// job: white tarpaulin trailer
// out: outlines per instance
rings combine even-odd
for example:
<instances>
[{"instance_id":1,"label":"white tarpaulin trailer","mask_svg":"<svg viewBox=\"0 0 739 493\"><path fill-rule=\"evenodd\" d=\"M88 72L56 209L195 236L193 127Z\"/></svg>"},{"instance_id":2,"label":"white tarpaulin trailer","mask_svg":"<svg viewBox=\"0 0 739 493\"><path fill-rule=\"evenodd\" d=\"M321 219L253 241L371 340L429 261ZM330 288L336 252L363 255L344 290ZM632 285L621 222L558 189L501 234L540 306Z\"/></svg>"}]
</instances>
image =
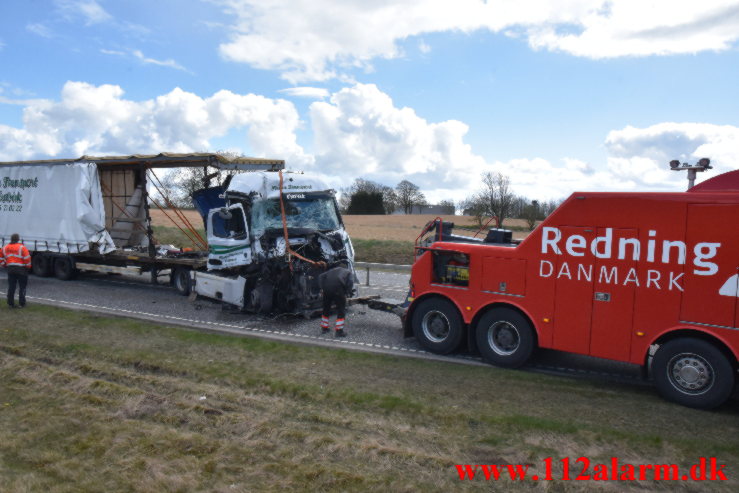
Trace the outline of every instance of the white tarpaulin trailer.
<instances>
[{"instance_id":1,"label":"white tarpaulin trailer","mask_svg":"<svg viewBox=\"0 0 739 493\"><path fill-rule=\"evenodd\" d=\"M11 234L18 233L29 250L37 252L80 253L92 249L104 254L116 249L114 243L106 228L106 217L97 164L92 162L70 162L49 164L8 166L0 167L0 235L3 244L7 244Z\"/></svg>"}]
</instances>

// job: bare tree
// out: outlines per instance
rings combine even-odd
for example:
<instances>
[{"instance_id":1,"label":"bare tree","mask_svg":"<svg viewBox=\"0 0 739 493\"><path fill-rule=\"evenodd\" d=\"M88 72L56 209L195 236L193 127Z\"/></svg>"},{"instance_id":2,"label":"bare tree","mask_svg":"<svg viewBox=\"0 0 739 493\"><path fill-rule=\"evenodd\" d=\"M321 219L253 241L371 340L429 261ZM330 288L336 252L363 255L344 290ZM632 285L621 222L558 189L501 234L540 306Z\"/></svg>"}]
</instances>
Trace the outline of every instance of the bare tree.
<instances>
[{"instance_id":1,"label":"bare tree","mask_svg":"<svg viewBox=\"0 0 739 493\"><path fill-rule=\"evenodd\" d=\"M482 228L487 212L487 207L485 199L479 192L460 202L460 207L465 215L473 216L479 227Z\"/></svg>"},{"instance_id":2,"label":"bare tree","mask_svg":"<svg viewBox=\"0 0 739 493\"><path fill-rule=\"evenodd\" d=\"M420 191L419 187L407 180L403 180L396 186L395 191L397 195L398 206L403 209L405 214L409 214L413 212L413 206L420 204L425 204L426 202L425 196Z\"/></svg>"},{"instance_id":3,"label":"bare tree","mask_svg":"<svg viewBox=\"0 0 739 493\"><path fill-rule=\"evenodd\" d=\"M395 192L391 187L369 180L358 177L350 187L341 189L341 197L339 203L340 207L343 212L347 211L350 203L353 196L359 193L368 194L380 194L382 197L382 206L385 214L391 214L397 206L397 198Z\"/></svg>"},{"instance_id":4,"label":"bare tree","mask_svg":"<svg viewBox=\"0 0 739 493\"><path fill-rule=\"evenodd\" d=\"M397 209L398 205L398 197L394 189L388 186L383 185L381 190L383 195L383 204L386 214L391 214Z\"/></svg>"},{"instance_id":5,"label":"bare tree","mask_svg":"<svg viewBox=\"0 0 739 493\"><path fill-rule=\"evenodd\" d=\"M454 215L456 211L456 208L454 202L450 200L443 200L439 203L439 207L440 205L443 213L449 215Z\"/></svg>"},{"instance_id":6,"label":"bare tree","mask_svg":"<svg viewBox=\"0 0 739 493\"><path fill-rule=\"evenodd\" d=\"M482 175L483 188L480 193L486 205L487 213L496 218L497 227L501 227L505 219L510 217L513 206L516 198L511 189L510 184L510 179L505 175L499 172L497 173L487 172Z\"/></svg>"},{"instance_id":7,"label":"bare tree","mask_svg":"<svg viewBox=\"0 0 739 493\"><path fill-rule=\"evenodd\" d=\"M523 207L521 216L526 222L529 230L532 231L536 225L536 221L542 219L541 209L538 201L533 199L530 203Z\"/></svg>"},{"instance_id":8,"label":"bare tree","mask_svg":"<svg viewBox=\"0 0 739 493\"><path fill-rule=\"evenodd\" d=\"M212 186L223 184L228 175L239 173L233 170L223 171L210 167L188 167L186 168L173 168L169 170L161 176L157 175L161 183L163 194L166 194L170 202L175 206L179 208L186 208L193 207L192 197L192 193L200 189ZM245 157L237 152L219 150L214 153L229 158ZM161 205L165 205L162 201Z\"/></svg>"}]
</instances>

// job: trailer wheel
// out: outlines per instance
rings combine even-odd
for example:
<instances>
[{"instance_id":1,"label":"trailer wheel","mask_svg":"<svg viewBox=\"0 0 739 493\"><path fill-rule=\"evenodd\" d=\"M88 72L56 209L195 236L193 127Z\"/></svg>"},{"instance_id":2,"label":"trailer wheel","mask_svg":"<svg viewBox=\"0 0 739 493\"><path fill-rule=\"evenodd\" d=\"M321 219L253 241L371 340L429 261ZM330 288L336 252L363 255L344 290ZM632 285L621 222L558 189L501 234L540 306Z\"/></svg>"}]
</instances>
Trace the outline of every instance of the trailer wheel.
<instances>
[{"instance_id":1,"label":"trailer wheel","mask_svg":"<svg viewBox=\"0 0 739 493\"><path fill-rule=\"evenodd\" d=\"M494 308L486 313L478 322L476 328L476 340L479 351L485 360L490 363L501 367L516 368L525 364L532 354L535 347L534 331L529 321L518 312L510 308Z\"/></svg>"},{"instance_id":2,"label":"trailer wheel","mask_svg":"<svg viewBox=\"0 0 739 493\"><path fill-rule=\"evenodd\" d=\"M666 343L659 348L653 359L652 366L655 384L660 394L667 399L689 407L704 409L714 408L724 403L730 396L734 387L735 375L731 363L724 353L711 343L697 338L679 338Z\"/></svg>"},{"instance_id":3,"label":"trailer wheel","mask_svg":"<svg viewBox=\"0 0 739 493\"><path fill-rule=\"evenodd\" d=\"M184 296L188 296L191 291L191 284L190 269L181 267L179 267L174 269L171 275L171 280L172 284L179 293Z\"/></svg>"},{"instance_id":4,"label":"trailer wheel","mask_svg":"<svg viewBox=\"0 0 739 493\"><path fill-rule=\"evenodd\" d=\"M39 253L34 255L32 259L32 270L33 274L39 277L49 277L52 273L53 259L48 256L44 254Z\"/></svg>"},{"instance_id":5,"label":"trailer wheel","mask_svg":"<svg viewBox=\"0 0 739 493\"><path fill-rule=\"evenodd\" d=\"M77 271L71 259L66 257L60 257L55 259L54 260L54 273L57 278L61 280L69 280L73 279L77 275Z\"/></svg>"},{"instance_id":6,"label":"trailer wheel","mask_svg":"<svg viewBox=\"0 0 739 493\"><path fill-rule=\"evenodd\" d=\"M463 332L461 316L453 303L447 300L439 298L431 298L421 302L418 307L414 310L411 322L414 335L422 347L433 353L442 354L447 354L457 349L462 339Z\"/></svg>"}]
</instances>

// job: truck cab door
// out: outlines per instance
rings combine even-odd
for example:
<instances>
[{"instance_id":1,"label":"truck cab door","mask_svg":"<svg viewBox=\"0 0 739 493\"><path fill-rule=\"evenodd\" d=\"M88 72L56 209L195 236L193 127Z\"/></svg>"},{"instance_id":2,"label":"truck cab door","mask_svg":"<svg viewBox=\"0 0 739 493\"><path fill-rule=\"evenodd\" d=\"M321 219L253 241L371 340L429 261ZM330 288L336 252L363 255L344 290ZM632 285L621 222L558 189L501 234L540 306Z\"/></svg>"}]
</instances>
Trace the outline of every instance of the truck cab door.
<instances>
[{"instance_id":1,"label":"truck cab door","mask_svg":"<svg viewBox=\"0 0 739 493\"><path fill-rule=\"evenodd\" d=\"M252 259L250 236L245 213L241 204L234 204L227 208L210 209L208 216L208 243L209 247L208 266L209 270L225 269L250 264Z\"/></svg>"}]
</instances>

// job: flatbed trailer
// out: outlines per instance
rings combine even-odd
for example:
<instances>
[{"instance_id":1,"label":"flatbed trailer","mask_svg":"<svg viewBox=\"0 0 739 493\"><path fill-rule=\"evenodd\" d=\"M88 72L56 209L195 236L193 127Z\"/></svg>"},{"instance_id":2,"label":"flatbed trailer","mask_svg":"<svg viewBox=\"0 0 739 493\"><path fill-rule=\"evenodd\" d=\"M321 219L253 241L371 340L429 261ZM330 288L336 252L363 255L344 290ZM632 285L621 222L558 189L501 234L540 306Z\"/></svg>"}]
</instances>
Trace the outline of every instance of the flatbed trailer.
<instances>
[{"instance_id":1,"label":"flatbed trailer","mask_svg":"<svg viewBox=\"0 0 739 493\"><path fill-rule=\"evenodd\" d=\"M169 275L171 283L183 294L188 294L191 286L190 271L206 269L208 252L206 243L194 251L161 250L157 245L152 226L150 208L154 205L168 209L169 200L152 197L151 192L159 181L155 171L173 168L202 168L207 179L202 185L209 186L208 177L213 177L219 171L276 171L284 168L284 160L241 157L231 158L211 153L171 154L162 153L157 155L104 156L83 156L77 159L64 159L6 162L0 162L0 218L0 246L9 243L11 233L19 233L22 241L31 252L34 275L45 276L53 275L64 280L72 279L78 270L115 272L119 269L134 269L141 273L149 273L154 284L163 275ZM99 235L83 237L71 226L83 214L96 217ZM66 216L56 208L72 211Z\"/></svg>"}]
</instances>

